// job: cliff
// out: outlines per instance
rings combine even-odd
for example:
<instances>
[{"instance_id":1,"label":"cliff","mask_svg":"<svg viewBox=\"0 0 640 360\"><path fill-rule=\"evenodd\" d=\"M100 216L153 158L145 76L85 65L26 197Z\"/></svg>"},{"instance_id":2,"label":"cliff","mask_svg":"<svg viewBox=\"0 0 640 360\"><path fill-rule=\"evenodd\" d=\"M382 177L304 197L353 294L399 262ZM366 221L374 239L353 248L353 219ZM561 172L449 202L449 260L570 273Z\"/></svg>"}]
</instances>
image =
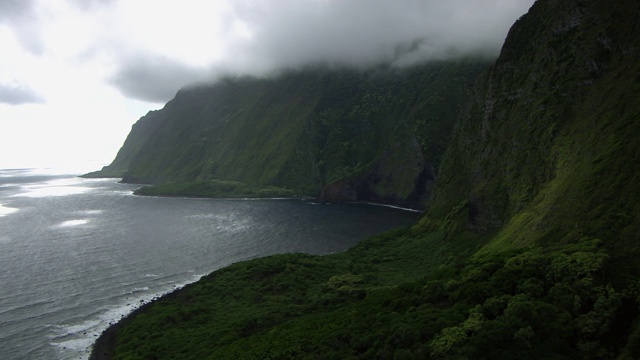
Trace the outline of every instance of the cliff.
<instances>
[{"instance_id":1,"label":"cliff","mask_svg":"<svg viewBox=\"0 0 640 360\"><path fill-rule=\"evenodd\" d=\"M284 72L271 78L230 78L211 85L182 90L162 109L148 114L137 122L113 163L92 176L121 174L126 182L166 185L159 190L175 194L177 187L194 195L213 181L235 181L255 187L275 186L300 195L320 196L323 201L375 201L409 206L424 207L442 155L450 138L453 123L474 79L488 64L480 62L459 61L436 63L405 69L382 67L370 70L313 68Z\"/></svg>"},{"instance_id":2,"label":"cliff","mask_svg":"<svg viewBox=\"0 0 640 360\"><path fill-rule=\"evenodd\" d=\"M516 22L511 30L498 60L478 82L473 100L458 126L453 140L444 157L430 213L433 217L441 217L455 207L466 209L465 228L478 233L499 232L488 250L529 246L544 241L572 241L582 236L601 238L627 256L637 256L636 247L640 229L639 177L636 164L640 140L640 101L640 31L638 3L630 2L580 1L538 1L528 14Z\"/></svg>"}]
</instances>

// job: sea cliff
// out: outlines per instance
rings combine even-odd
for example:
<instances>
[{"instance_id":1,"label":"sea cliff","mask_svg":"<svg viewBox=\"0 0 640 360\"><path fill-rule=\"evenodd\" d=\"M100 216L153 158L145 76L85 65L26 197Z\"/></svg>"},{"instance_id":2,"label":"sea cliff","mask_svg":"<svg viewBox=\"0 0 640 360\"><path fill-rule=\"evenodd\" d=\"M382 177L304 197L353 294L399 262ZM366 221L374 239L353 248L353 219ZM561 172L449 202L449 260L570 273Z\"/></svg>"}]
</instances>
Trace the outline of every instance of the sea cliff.
<instances>
[{"instance_id":1,"label":"sea cliff","mask_svg":"<svg viewBox=\"0 0 640 360\"><path fill-rule=\"evenodd\" d=\"M165 189L172 195L182 189L193 195L201 188L225 182L234 182L253 188L276 187L300 196L316 196L327 202L370 201L421 208L426 205L442 155L450 138L454 122L477 74L488 67L487 60L456 60L403 68L383 66L365 70L361 69L314 67L281 72L268 78L227 78L216 83L182 90L163 109L149 113L137 122L112 164L88 176L120 176L124 182L163 185L151 191L158 193Z\"/></svg>"}]
</instances>

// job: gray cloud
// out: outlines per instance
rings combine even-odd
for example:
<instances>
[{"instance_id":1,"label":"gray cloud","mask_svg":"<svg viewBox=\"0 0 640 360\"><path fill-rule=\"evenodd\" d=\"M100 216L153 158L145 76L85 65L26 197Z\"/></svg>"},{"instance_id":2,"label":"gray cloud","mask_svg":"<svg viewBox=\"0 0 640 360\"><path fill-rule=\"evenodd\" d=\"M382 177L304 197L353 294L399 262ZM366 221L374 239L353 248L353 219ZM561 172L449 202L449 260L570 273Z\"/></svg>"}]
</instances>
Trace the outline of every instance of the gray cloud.
<instances>
[{"instance_id":1,"label":"gray cloud","mask_svg":"<svg viewBox=\"0 0 640 360\"><path fill-rule=\"evenodd\" d=\"M5 20L20 18L27 16L32 13L33 9L34 1L32 0L4 0L0 2L0 21Z\"/></svg>"},{"instance_id":2,"label":"gray cloud","mask_svg":"<svg viewBox=\"0 0 640 360\"><path fill-rule=\"evenodd\" d=\"M119 0L68 0L69 4L70 3L74 6L84 11L87 11L95 9L95 8L112 4L118 1Z\"/></svg>"},{"instance_id":3,"label":"gray cloud","mask_svg":"<svg viewBox=\"0 0 640 360\"><path fill-rule=\"evenodd\" d=\"M129 57L121 66L113 77L109 80L123 95L140 100L157 103L162 103L171 99L179 89L187 85L202 81L206 77L205 72L201 69L192 67L162 56L156 56L152 54L146 54L133 57Z\"/></svg>"},{"instance_id":4,"label":"gray cloud","mask_svg":"<svg viewBox=\"0 0 640 360\"><path fill-rule=\"evenodd\" d=\"M394 1L386 0L312 1L282 0L270 2L258 1L241 2L236 5L236 16L249 25L254 37L249 41L241 42L231 47L232 61L242 71L288 67L313 62L321 62L350 65L368 65L384 62L395 62L399 65L410 65L417 62L468 55L496 56L511 24L532 5L533 0L410 0ZM398 51L400 47L410 51Z\"/></svg>"},{"instance_id":5,"label":"gray cloud","mask_svg":"<svg viewBox=\"0 0 640 360\"><path fill-rule=\"evenodd\" d=\"M11 28L21 46L30 53L36 55L43 55L45 48L42 38L38 15L36 8L37 2L34 0L0 0L0 23L5 23ZM66 0L73 6L84 11L88 11L103 6L117 2L119 0Z\"/></svg>"},{"instance_id":6,"label":"gray cloud","mask_svg":"<svg viewBox=\"0 0 640 360\"><path fill-rule=\"evenodd\" d=\"M0 103L3 103L13 105L19 105L29 103L44 103L44 98L32 90L26 87L19 85L10 85L0 84Z\"/></svg>"},{"instance_id":7,"label":"gray cloud","mask_svg":"<svg viewBox=\"0 0 640 360\"><path fill-rule=\"evenodd\" d=\"M0 23L6 23L13 31L20 44L28 51L33 54L39 55L43 53L44 47L39 32L40 31L35 12L35 0L2 0L0 3Z\"/></svg>"},{"instance_id":8,"label":"gray cloud","mask_svg":"<svg viewBox=\"0 0 640 360\"><path fill-rule=\"evenodd\" d=\"M533 4L534 0L309 0L287 0L269 1L253 0L237 1L229 1L233 15L224 21L230 38L236 39L225 44L225 57L207 69L193 68L175 61L149 56L139 58L132 62L126 58L111 82L126 95L149 101L165 101L175 94L179 87L194 81L202 81L226 74L266 75L278 70L313 64L339 65L365 67L387 62L396 66L408 66L431 60L441 60L465 56L496 57L510 26ZM238 22L245 24L251 35L247 38L233 37L232 30Z\"/></svg>"}]
</instances>

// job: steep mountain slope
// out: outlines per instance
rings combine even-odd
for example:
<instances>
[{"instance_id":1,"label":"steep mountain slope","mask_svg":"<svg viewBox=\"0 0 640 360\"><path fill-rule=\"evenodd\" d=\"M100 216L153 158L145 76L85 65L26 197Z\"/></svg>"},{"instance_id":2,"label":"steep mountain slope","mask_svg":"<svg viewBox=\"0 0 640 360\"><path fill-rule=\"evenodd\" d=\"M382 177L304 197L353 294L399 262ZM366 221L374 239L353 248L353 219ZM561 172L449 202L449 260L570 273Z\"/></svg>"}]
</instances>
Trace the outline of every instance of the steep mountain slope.
<instances>
[{"instance_id":1,"label":"steep mountain slope","mask_svg":"<svg viewBox=\"0 0 640 360\"><path fill-rule=\"evenodd\" d=\"M140 119L113 163L98 175L124 174L124 181L160 184L197 182L200 187L211 180L234 181L255 185L284 187L304 195L320 195L327 201L369 200L416 206L424 205L438 163L450 138L451 128L473 80L487 64L462 61L430 64L409 69L380 68L366 71L339 69L313 68L286 72L270 79L241 78L224 80L210 86L182 90L162 109Z\"/></svg>"},{"instance_id":2,"label":"steep mountain slope","mask_svg":"<svg viewBox=\"0 0 640 360\"><path fill-rule=\"evenodd\" d=\"M512 28L499 59L477 87L476 97L459 127L442 165L438 187L431 209L431 215L438 218L455 206L468 209L467 228L479 233L500 229L498 235L486 251L523 247L542 241L574 241L582 236L604 239L609 247L620 249L618 253L636 257L640 226L640 176L638 172L640 141L640 10L638 2L574 1L541 1L536 4L529 15L522 18Z\"/></svg>"},{"instance_id":3,"label":"steep mountain slope","mask_svg":"<svg viewBox=\"0 0 640 360\"><path fill-rule=\"evenodd\" d=\"M475 91L455 128L453 140L445 152L427 214L416 226L371 238L343 254L319 257L296 254L257 259L214 272L200 281L149 306L107 331L99 340L95 358L146 358L150 357L322 359L640 359L640 292L638 251L640 243L640 41L640 4L636 1L581 0L540 0L512 27L498 61L476 82Z\"/></svg>"}]
</instances>

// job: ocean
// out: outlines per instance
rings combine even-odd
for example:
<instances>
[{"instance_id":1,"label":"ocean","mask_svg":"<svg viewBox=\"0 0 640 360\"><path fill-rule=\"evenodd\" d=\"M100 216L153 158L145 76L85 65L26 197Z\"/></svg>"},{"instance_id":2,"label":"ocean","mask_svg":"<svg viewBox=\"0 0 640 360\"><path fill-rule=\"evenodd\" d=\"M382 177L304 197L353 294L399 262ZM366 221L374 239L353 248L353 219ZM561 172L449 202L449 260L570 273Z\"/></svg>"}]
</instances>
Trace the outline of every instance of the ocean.
<instances>
[{"instance_id":1,"label":"ocean","mask_svg":"<svg viewBox=\"0 0 640 360\"><path fill-rule=\"evenodd\" d=\"M94 340L106 327L153 298L198 280L201 276L238 261L279 253L298 252L321 255L344 251L371 235L416 222L420 214L410 211L366 204L329 205L300 200L207 199L144 197L131 195L136 185L118 183L118 179L83 179L74 174L57 174L36 169L0 170L0 359L87 359Z\"/></svg>"}]
</instances>

